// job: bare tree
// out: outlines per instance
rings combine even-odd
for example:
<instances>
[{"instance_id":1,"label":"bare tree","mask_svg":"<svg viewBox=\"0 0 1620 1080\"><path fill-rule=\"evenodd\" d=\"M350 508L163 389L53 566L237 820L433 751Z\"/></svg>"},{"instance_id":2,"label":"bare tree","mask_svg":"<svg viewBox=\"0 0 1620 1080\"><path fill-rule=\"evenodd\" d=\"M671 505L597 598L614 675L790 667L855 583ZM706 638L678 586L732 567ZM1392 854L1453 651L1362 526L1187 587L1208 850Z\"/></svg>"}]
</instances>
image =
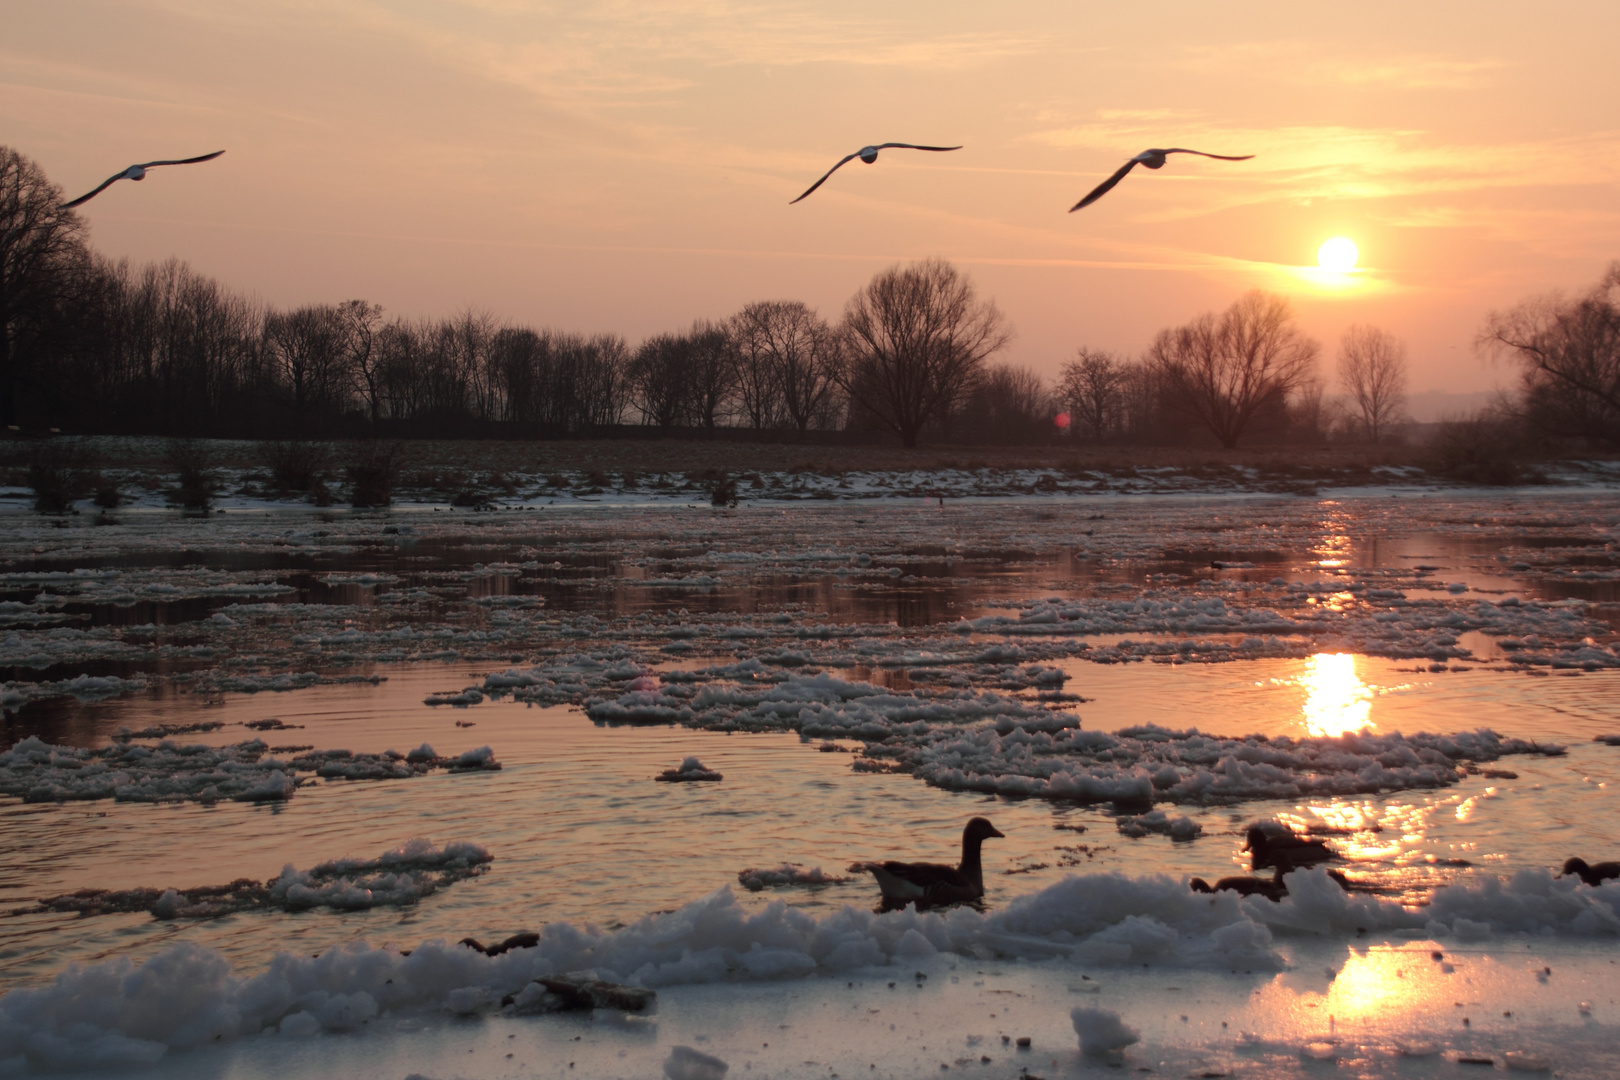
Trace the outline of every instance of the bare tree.
<instances>
[{"instance_id":1,"label":"bare tree","mask_svg":"<svg viewBox=\"0 0 1620 1080\"><path fill-rule=\"evenodd\" d=\"M549 365L549 341L531 329L507 327L496 332L491 345L492 364L497 374L503 408L502 419L514 422L529 422L536 419L540 411L541 388Z\"/></svg>"},{"instance_id":2,"label":"bare tree","mask_svg":"<svg viewBox=\"0 0 1620 1080\"><path fill-rule=\"evenodd\" d=\"M839 340L830 327L808 306L798 301L763 301L750 304L730 320L731 331L737 350L740 393L745 416L756 430L786 420L802 434L826 413L837 381Z\"/></svg>"},{"instance_id":3,"label":"bare tree","mask_svg":"<svg viewBox=\"0 0 1620 1080\"><path fill-rule=\"evenodd\" d=\"M698 423L712 434L718 419L731 402L737 383L737 357L733 342L725 327L700 320L695 322L688 337L691 409Z\"/></svg>"},{"instance_id":4,"label":"bare tree","mask_svg":"<svg viewBox=\"0 0 1620 1080\"><path fill-rule=\"evenodd\" d=\"M1050 432L1053 400L1040 376L1030 368L1009 364L999 364L988 368L966 400L960 412L951 418L952 432L959 435L969 433L974 442L1025 443L1041 439Z\"/></svg>"},{"instance_id":5,"label":"bare tree","mask_svg":"<svg viewBox=\"0 0 1620 1080\"><path fill-rule=\"evenodd\" d=\"M382 325L382 306L356 299L343 302L337 307L337 315L342 331L342 347L344 354L344 365L355 389L367 402L370 420L374 425L379 417L381 351L378 347L378 335Z\"/></svg>"},{"instance_id":6,"label":"bare tree","mask_svg":"<svg viewBox=\"0 0 1620 1080\"><path fill-rule=\"evenodd\" d=\"M773 328L775 310L791 303L762 301L750 304L729 320L729 329L736 351L738 400L744 420L756 431L776 426L782 414L781 397L777 389L777 369Z\"/></svg>"},{"instance_id":7,"label":"bare tree","mask_svg":"<svg viewBox=\"0 0 1620 1080\"><path fill-rule=\"evenodd\" d=\"M1125 386L1126 374L1125 365L1108 352L1081 347L1075 359L1066 362L1061 369L1057 389L1057 396L1071 412L1081 431L1098 440L1106 439L1118 433L1124 427Z\"/></svg>"},{"instance_id":8,"label":"bare tree","mask_svg":"<svg viewBox=\"0 0 1620 1080\"><path fill-rule=\"evenodd\" d=\"M14 150L0 144L0 424L17 424L19 383L43 361L42 348L89 263L81 222L73 211L61 209L62 193L35 163Z\"/></svg>"},{"instance_id":9,"label":"bare tree","mask_svg":"<svg viewBox=\"0 0 1620 1080\"><path fill-rule=\"evenodd\" d=\"M662 334L645 340L630 360L628 378L634 402L644 424L652 424L667 430L686 419L691 401L690 369L691 341L682 335Z\"/></svg>"},{"instance_id":10,"label":"bare tree","mask_svg":"<svg viewBox=\"0 0 1620 1080\"><path fill-rule=\"evenodd\" d=\"M1356 325L1349 328L1342 337L1338 359L1339 383L1359 410L1362 432L1370 442L1377 443L1404 408L1406 393L1406 349L1403 343L1387 332L1371 326Z\"/></svg>"},{"instance_id":11,"label":"bare tree","mask_svg":"<svg viewBox=\"0 0 1620 1080\"><path fill-rule=\"evenodd\" d=\"M1287 396L1314 368L1320 346L1295 327L1286 298L1256 290L1244 295L1221 315L1205 314L1182 327L1161 331L1150 348L1149 357L1173 406L1206 426L1226 449L1235 447L1246 429L1264 408L1283 406Z\"/></svg>"},{"instance_id":12,"label":"bare tree","mask_svg":"<svg viewBox=\"0 0 1620 1080\"><path fill-rule=\"evenodd\" d=\"M338 387L347 380L342 370L344 327L336 308L328 305L309 305L290 312L275 312L265 319L264 334L267 350L284 388L290 393L293 407L301 424L304 416L317 407L330 404Z\"/></svg>"},{"instance_id":13,"label":"bare tree","mask_svg":"<svg viewBox=\"0 0 1620 1080\"><path fill-rule=\"evenodd\" d=\"M1527 410L1532 421L1549 432L1579 435L1620 445L1620 262L1615 262L1591 291L1572 300L1555 295L1529 301L1507 312L1492 314L1478 342L1483 348L1512 356L1521 366Z\"/></svg>"},{"instance_id":14,"label":"bare tree","mask_svg":"<svg viewBox=\"0 0 1620 1080\"><path fill-rule=\"evenodd\" d=\"M911 449L924 426L949 414L978 381L987 358L1005 346L1012 337L1006 321L993 302L977 298L970 282L946 261L931 259L882 271L848 302L843 323L846 349L837 379L854 404Z\"/></svg>"}]
</instances>

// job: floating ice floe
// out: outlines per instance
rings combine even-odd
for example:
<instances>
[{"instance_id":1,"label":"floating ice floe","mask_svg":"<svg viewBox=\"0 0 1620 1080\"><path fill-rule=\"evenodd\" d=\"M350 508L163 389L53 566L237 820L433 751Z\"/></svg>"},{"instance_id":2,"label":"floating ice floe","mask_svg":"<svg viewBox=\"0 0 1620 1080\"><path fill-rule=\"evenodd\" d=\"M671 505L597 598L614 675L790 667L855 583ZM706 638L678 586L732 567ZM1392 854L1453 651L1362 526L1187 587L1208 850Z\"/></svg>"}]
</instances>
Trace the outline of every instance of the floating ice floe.
<instances>
[{"instance_id":1,"label":"floating ice floe","mask_svg":"<svg viewBox=\"0 0 1620 1080\"><path fill-rule=\"evenodd\" d=\"M798 864L784 863L774 868L749 868L738 872L738 883L754 893L769 888L805 885L827 885L847 883L852 879L848 877L824 873L820 866L807 869Z\"/></svg>"},{"instance_id":2,"label":"floating ice floe","mask_svg":"<svg viewBox=\"0 0 1620 1080\"><path fill-rule=\"evenodd\" d=\"M706 768L696 756L687 756L682 762L679 767L665 770L656 776L655 780L665 782L717 782L724 779L721 773Z\"/></svg>"},{"instance_id":3,"label":"floating ice floe","mask_svg":"<svg viewBox=\"0 0 1620 1080\"><path fill-rule=\"evenodd\" d=\"M147 685L144 678L123 678L115 676L100 676L80 675L72 679L38 683L34 682L6 682L0 685L0 707L7 711L14 711L28 702L53 697L72 696L81 701L96 701L143 689Z\"/></svg>"},{"instance_id":4,"label":"floating ice floe","mask_svg":"<svg viewBox=\"0 0 1620 1080\"><path fill-rule=\"evenodd\" d=\"M1515 662L1556 666L1620 667L1620 648L1590 644L1593 633L1609 636L1581 602L1539 601L1508 597L1500 601L1409 598L1400 590L1378 588L1364 581L1342 580L1277 586L1203 581L1197 590L1129 588L1128 594L1115 599L1106 594L1069 600L1048 599L1023 602L1017 615L994 615L960 621L957 632L1027 635L1091 635L1128 633L1289 635L1303 655L1330 649L1397 658L1457 659L1472 656L1457 635L1474 630L1500 638ZM1200 659L1234 658L1249 650L1239 649L1222 656L1219 649ZM1349 604L1322 603L1323 599L1349 597ZM1542 646L1538 649L1525 645L1526 637Z\"/></svg>"},{"instance_id":5,"label":"floating ice floe","mask_svg":"<svg viewBox=\"0 0 1620 1080\"><path fill-rule=\"evenodd\" d=\"M322 906L344 911L411 904L449 884L485 872L493 857L484 846L458 840L439 848L420 836L373 859L342 859L321 863L304 872L287 864L277 877L264 881L243 878L224 885L176 889L140 888L125 890L82 889L74 893L40 900L35 907L19 909L12 913L61 912L87 916L145 911L160 919L210 918L251 910L303 910Z\"/></svg>"},{"instance_id":6,"label":"floating ice floe","mask_svg":"<svg viewBox=\"0 0 1620 1080\"><path fill-rule=\"evenodd\" d=\"M1144 815L1122 815L1116 821L1117 829L1127 837L1138 838L1152 834L1166 835L1177 841L1188 841L1196 839L1202 835L1202 826L1191 818L1183 815L1171 815L1162 810L1154 810Z\"/></svg>"},{"instance_id":7,"label":"floating ice floe","mask_svg":"<svg viewBox=\"0 0 1620 1080\"><path fill-rule=\"evenodd\" d=\"M139 802L275 802L288 800L309 773L325 778L360 780L407 779L441 768L453 771L487 771L501 768L488 746L450 758L413 758L391 751L380 754L355 753L345 749L305 752L285 761L268 753L268 745L258 738L222 747L182 745L167 738L153 747L124 741L104 748L78 748L50 745L31 735L0 755L0 793L33 802L104 799Z\"/></svg>"},{"instance_id":8,"label":"floating ice floe","mask_svg":"<svg viewBox=\"0 0 1620 1080\"><path fill-rule=\"evenodd\" d=\"M690 685L677 680L656 690L633 690L611 700L593 699L585 709L593 720L610 723L671 723L722 731L795 731L805 738L860 740L868 745L853 765L857 770L907 772L945 789L1147 807L1156 802L1211 805L1257 798L1315 797L1443 787L1460 782L1463 767L1513 754L1560 754L1562 747L1500 736L1487 730L1440 735L1360 732L1336 737L1223 737L1147 725L1113 733L1083 731L1077 717L994 694L952 689L900 693L827 675L796 675L776 682ZM1192 825L1145 817L1129 827L1189 838Z\"/></svg>"}]
</instances>

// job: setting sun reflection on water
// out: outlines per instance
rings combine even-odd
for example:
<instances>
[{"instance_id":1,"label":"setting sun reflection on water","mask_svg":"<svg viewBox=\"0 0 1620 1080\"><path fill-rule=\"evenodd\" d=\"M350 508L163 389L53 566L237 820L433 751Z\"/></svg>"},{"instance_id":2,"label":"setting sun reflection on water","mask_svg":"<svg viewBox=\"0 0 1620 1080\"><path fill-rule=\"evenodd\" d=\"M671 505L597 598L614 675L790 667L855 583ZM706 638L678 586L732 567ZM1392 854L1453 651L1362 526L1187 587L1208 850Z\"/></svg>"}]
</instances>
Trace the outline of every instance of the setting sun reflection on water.
<instances>
[{"instance_id":1,"label":"setting sun reflection on water","mask_svg":"<svg viewBox=\"0 0 1620 1080\"><path fill-rule=\"evenodd\" d=\"M1316 654L1309 659L1299 680L1307 693L1302 707L1303 721L1308 733L1314 736L1337 736L1374 726L1369 718L1374 690L1363 682L1357 674L1355 656L1347 653Z\"/></svg>"}]
</instances>

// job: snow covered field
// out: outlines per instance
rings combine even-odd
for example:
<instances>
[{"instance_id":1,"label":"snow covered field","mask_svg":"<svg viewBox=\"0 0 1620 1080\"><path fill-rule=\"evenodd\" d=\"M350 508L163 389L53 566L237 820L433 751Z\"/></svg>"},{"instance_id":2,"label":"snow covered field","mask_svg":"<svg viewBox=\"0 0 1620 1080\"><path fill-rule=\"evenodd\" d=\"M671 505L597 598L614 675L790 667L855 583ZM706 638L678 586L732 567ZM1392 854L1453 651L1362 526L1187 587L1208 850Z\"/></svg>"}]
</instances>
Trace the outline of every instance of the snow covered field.
<instances>
[{"instance_id":1,"label":"snow covered field","mask_svg":"<svg viewBox=\"0 0 1620 1080\"><path fill-rule=\"evenodd\" d=\"M0 1073L155 1068L167 1075L254 1076L335 1068L363 1076L713 1075L684 1045L729 1063L729 1075L1068 1075L1122 1066L1181 1076L1446 1075L1488 1057L1495 1067L1606 1077L1616 1070L1620 889L1553 877L1565 857L1615 858L1620 716L1620 495L1611 487L1570 485L1503 493L1367 488L1314 494L1032 495L1018 499L758 500L731 511L647 499L490 512L407 506L386 514L236 506L201 520L150 507L54 522L19 513L0 517L0 859ZM866 858L952 859L963 820L977 813L1008 835L986 847L986 909L878 914ZM1358 892L1301 870L1283 902L1193 894L1185 879L1247 872L1241 833L1261 819L1324 835ZM655 1015L513 1016L499 1005L536 976L581 971L659 991ZM1114 1053L1082 1053L1074 1008L1113 1011L1142 1038ZM540 943L490 958L454 942L527 931ZM656 784L691 756L721 781Z\"/></svg>"}]
</instances>

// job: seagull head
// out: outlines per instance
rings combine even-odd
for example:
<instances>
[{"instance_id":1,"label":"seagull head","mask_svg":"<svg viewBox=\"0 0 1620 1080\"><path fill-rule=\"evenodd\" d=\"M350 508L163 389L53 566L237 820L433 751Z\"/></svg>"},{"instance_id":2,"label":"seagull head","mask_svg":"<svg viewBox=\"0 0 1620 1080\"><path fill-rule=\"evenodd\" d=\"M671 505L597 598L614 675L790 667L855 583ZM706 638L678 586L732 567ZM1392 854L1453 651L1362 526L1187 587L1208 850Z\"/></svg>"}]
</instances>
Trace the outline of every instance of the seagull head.
<instances>
[{"instance_id":1,"label":"seagull head","mask_svg":"<svg viewBox=\"0 0 1620 1080\"><path fill-rule=\"evenodd\" d=\"M875 162L878 156L878 147L868 145L862 148L858 153L860 160L867 164L871 164Z\"/></svg>"},{"instance_id":2,"label":"seagull head","mask_svg":"<svg viewBox=\"0 0 1620 1080\"><path fill-rule=\"evenodd\" d=\"M146 169L139 165L132 165L124 174L125 178L132 180L139 181L144 179L146 175Z\"/></svg>"},{"instance_id":3,"label":"seagull head","mask_svg":"<svg viewBox=\"0 0 1620 1080\"><path fill-rule=\"evenodd\" d=\"M1134 159L1150 169L1158 169L1164 166L1167 161L1165 151L1157 149L1150 149L1140 154Z\"/></svg>"}]
</instances>

